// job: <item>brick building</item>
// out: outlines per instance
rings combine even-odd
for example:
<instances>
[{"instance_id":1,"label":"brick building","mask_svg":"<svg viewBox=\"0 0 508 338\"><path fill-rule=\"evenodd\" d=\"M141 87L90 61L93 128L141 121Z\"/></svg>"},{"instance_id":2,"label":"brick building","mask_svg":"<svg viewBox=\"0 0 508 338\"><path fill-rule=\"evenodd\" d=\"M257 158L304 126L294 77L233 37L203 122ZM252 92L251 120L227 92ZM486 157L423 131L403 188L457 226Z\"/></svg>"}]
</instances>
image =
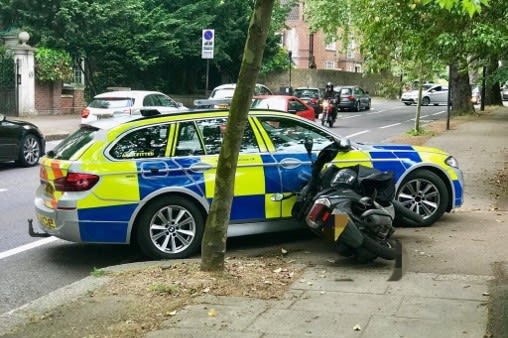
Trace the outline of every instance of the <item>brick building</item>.
<instances>
[{"instance_id":1,"label":"brick building","mask_svg":"<svg viewBox=\"0 0 508 338\"><path fill-rule=\"evenodd\" d=\"M293 64L295 68L311 68L336 70L361 73L362 71L363 59L354 38L352 38L346 51L341 52L342 42L338 40L327 44L324 33L320 31L313 34L310 32L308 24L305 22L304 11L305 2L300 0L299 5L295 6L289 14L286 23L286 29L283 33L282 38L282 44L287 50L291 52Z\"/></svg>"}]
</instances>

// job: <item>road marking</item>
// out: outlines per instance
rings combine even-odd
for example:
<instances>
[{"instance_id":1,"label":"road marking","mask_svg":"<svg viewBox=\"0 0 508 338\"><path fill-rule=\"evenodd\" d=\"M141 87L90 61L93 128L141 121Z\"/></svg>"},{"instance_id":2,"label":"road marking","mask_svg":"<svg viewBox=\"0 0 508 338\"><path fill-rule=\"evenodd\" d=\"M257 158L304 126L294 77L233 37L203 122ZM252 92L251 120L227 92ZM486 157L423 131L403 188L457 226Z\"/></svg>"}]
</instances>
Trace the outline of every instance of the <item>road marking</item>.
<instances>
[{"instance_id":1,"label":"road marking","mask_svg":"<svg viewBox=\"0 0 508 338\"><path fill-rule=\"evenodd\" d=\"M5 188L0 188L0 192L5 192L9 190Z\"/></svg>"},{"instance_id":2,"label":"road marking","mask_svg":"<svg viewBox=\"0 0 508 338\"><path fill-rule=\"evenodd\" d=\"M434 113L431 115L439 115L445 113L445 111L442 111Z\"/></svg>"},{"instance_id":3,"label":"road marking","mask_svg":"<svg viewBox=\"0 0 508 338\"><path fill-rule=\"evenodd\" d=\"M346 136L347 138L351 138L356 136L370 132L370 130L366 130L352 134Z\"/></svg>"},{"instance_id":4,"label":"road marking","mask_svg":"<svg viewBox=\"0 0 508 338\"><path fill-rule=\"evenodd\" d=\"M49 237L37 241L20 246L0 253L0 260L22 252L30 250L40 246L42 246L55 241L59 239L55 237Z\"/></svg>"},{"instance_id":5,"label":"road marking","mask_svg":"<svg viewBox=\"0 0 508 338\"><path fill-rule=\"evenodd\" d=\"M397 126L403 124L399 122L400 123L396 123L389 125L378 127L381 129L389 128L392 127Z\"/></svg>"},{"instance_id":6,"label":"road marking","mask_svg":"<svg viewBox=\"0 0 508 338\"><path fill-rule=\"evenodd\" d=\"M347 117L343 117L343 119L347 119L357 117L361 115L357 114L355 115L348 115Z\"/></svg>"}]
</instances>

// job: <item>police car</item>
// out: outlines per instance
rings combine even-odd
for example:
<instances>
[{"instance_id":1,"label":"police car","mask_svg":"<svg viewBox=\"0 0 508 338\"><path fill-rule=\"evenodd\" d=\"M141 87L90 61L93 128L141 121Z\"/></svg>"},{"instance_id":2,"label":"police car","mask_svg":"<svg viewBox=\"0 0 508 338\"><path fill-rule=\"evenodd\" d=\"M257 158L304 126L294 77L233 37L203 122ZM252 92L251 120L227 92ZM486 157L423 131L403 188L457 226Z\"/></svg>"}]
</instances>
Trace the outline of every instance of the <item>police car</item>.
<instances>
[{"instance_id":1,"label":"police car","mask_svg":"<svg viewBox=\"0 0 508 338\"><path fill-rule=\"evenodd\" d=\"M40 160L40 183L34 201L38 225L43 232L37 235L52 235L69 241L85 243L136 243L147 256L156 259L180 258L187 257L199 251L206 219L214 195L216 168L225 128L236 128L227 125L228 111L214 110L151 115L138 118L99 120L82 126ZM303 226L291 218L291 208L296 198L279 198L299 191L309 176L311 161L303 143L310 136L314 142L313 156L338 136L310 121L292 114L268 110L252 110L249 115L242 142L238 161L228 236L233 236L280 231ZM439 149L393 144L366 145L352 143L349 151L338 155L333 163L341 167L359 164L393 172L397 183L397 199L424 217L426 225L431 225L444 213L461 205L463 201L463 176L454 158Z\"/></svg>"}]
</instances>

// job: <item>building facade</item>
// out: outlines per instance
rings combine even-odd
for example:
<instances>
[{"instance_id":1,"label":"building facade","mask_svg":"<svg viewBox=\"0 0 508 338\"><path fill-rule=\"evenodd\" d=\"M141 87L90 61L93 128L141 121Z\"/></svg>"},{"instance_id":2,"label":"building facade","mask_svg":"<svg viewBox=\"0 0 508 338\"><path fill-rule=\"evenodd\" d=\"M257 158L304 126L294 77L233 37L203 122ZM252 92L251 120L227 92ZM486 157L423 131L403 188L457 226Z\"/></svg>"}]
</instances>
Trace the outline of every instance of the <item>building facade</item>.
<instances>
[{"instance_id":1,"label":"building facade","mask_svg":"<svg viewBox=\"0 0 508 338\"><path fill-rule=\"evenodd\" d=\"M342 51L342 42L338 40L327 44L325 34L321 31L312 34L308 24L305 20L305 2L301 1L297 6L293 7L286 20L286 29L282 34L282 45L290 52L294 68L301 69L309 68L334 70L363 73L363 59L359 51L358 45L352 37L346 51Z\"/></svg>"}]
</instances>

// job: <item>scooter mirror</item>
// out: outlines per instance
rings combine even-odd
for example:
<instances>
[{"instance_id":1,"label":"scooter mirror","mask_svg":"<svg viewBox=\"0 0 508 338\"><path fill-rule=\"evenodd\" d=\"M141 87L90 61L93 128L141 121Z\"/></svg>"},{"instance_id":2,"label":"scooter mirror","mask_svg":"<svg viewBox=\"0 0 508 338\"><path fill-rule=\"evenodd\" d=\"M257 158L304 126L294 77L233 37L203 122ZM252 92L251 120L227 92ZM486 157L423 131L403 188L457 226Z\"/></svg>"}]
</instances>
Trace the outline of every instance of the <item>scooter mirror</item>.
<instances>
[{"instance_id":1,"label":"scooter mirror","mask_svg":"<svg viewBox=\"0 0 508 338\"><path fill-rule=\"evenodd\" d=\"M311 154L313 147L313 140L312 138L307 136L306 138L305 136L304 145L306 150L309 156Z\"/></svg>"}]
</instances>

